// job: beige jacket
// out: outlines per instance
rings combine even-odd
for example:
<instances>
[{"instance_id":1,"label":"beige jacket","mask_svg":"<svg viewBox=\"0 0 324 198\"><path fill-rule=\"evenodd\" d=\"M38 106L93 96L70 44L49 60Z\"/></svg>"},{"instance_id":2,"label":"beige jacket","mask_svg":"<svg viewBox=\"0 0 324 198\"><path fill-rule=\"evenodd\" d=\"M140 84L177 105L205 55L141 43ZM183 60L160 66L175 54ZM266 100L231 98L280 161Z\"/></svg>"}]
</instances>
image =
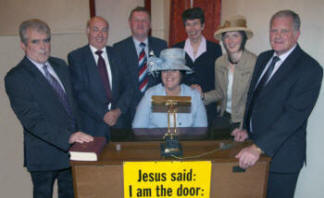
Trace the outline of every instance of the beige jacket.
<instances>
[{"instance_id":1,"label":"beige jacket","mask_svg":"<svg viewBox=\"0 0 324 198\"><path fill-rule=\"evenodd\" d=\"M246 50L242 54L240 60L236 66L234 72L232 92L232 122L242 122L244 114L247 96L247 94L252 76L254 68L256 61L256 55ZM219 103L221 116L225 112L226 108L227 95L228 81L228 68L229 62L226 53L224 55L218 58L215 63L215 90L210 91L205 93L204 98L205 105L211 102L218 101Z\"/></svg>"}]
</instances>

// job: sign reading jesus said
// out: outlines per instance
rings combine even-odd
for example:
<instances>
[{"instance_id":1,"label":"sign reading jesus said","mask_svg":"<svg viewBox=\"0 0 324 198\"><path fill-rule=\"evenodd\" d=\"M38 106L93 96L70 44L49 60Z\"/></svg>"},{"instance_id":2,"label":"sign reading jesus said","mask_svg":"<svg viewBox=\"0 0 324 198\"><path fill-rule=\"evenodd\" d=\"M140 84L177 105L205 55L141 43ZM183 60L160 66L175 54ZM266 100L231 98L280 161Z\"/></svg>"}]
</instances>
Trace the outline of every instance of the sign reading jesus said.
<instances>
[{"instance_id":1,"label":"sign reading jesus said","mask_svg":"<svg viewBox=\"0 0 324 198\"><path fill-rule=\"evenodd\" d=\"M124 197L127 198L151 197L158 198L169 197L202 198L209 197L210 189L211 167L211 161L160 161L158 162L124 162L123 168L124 182Z\"/></svg>"}]
</instances>

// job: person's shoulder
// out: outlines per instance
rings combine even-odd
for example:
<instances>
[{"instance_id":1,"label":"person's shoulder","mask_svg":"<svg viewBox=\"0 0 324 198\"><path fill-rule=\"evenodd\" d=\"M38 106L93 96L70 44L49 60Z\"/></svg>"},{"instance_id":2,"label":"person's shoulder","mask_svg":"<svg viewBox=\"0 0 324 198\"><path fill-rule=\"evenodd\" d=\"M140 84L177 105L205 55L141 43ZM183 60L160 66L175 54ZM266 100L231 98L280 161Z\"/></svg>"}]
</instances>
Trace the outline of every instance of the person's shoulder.
<instances>
[{"instance_id":1,"label":"person's shoulder","mask_svg":"<svg viewBox=\"0 0 324 198\"><path fill-rule=\"evenodd\" d=\"M26 69L25 69L29 61L25 56L19 63L8 71L4 79L6 83L10 82L10 81L14 82L15 81L20 81L24 79L27 73L26 74Z\"/></svg>"},{"instance_id":2,"label":"person's shoulder","mask_svg":"<svg viewBox=\"0 0 324 198\"><path fill-rule=\"evenodd\" d=\"M20 74L23 70L24 64L23 62L25 61L24 59L22 60L15 66L8 71L6 75L5 79L10 78L12 76L19 75L19 72Z\"/></svg>"},{"instance_id":3,"label":"person's shoulder","mask_svg":"<svg viewBox=\"0 0 324 198\"><path fill-rule=\"evenodd\" d=\"M255 61L257 59L257 55L254 53L250 51L245 49L244 52L244 56L249 60L251 60Z\"/></svg>"},{"instance_id":4,"label":"person's shoulder","mask_svg":"<svg viewBox=\"0 0 324 198\"><path fill-rule=\"evenodd\" d=\"M216 49L220 48L220 45L217 43L213 41L207 40L206 39L207 43L207 47L216 48L218 48Z\"/></svg>"},{"instance_id":5,"label":"person's shoulder","mask_svg":"<svg viewBox=\"0 0 324 198\"><path fill-rule=\"evenodd\" d=\"M179 42L173 45L174 48L184 48L185 42L186 41L182 41L180 42Z\"/></svg>"},{"instance_id":6,"label":"person's shoulder","mask_svg":"<svg viewBox=\"0 0 324 198\"><path fill-rule=\"evenodd\" d=\"M262 57L260 58L265 57L271 56L274 52L274 50L267 50L262 52L256 57L259 57L257 58Z\"/></svg>"},{"instance_id":7,"label":"person's shoulder","mask_svg":"<svg viewBox=\"0 0 324 198\"><path fill-rule=\"evenodd\" d=\"M68 69L68 66L65 60L62 59L57 57L50 57L49 56L48 61L51 65L53 67Z\"/></svg>"},{"instance_id":8,"label":"person's shoulder","mask_svg":"<svg viewBox=\"0 0 324 198\"><path fill-rule=\"evenodd\" d=\"M218 67L220 66L218 65L222 65L226 63L227 59L227 54L223 54L223 55L217 58L215 62L215 66Z\"/></svg>"},{"instance_id":9,"label":"person's shoulder","mask_svg":"<svg viewBox=\"0 0 324 198\"><path fill-rule=\"evenodd\" d=\"M132 36L128 37L124 39L113 44L113 48L118 48L123 47L128 45L131 40L132 42L132 37L130 37Z\"/></svg>"},{"instance_id":10,"label":"person's shoulder","mask_svg":"<svg viewBox=\"0 0 324 198\"><path fill-rule=\"evenodd\" d=\"M297 47L296 51L297 49L299 52L299 54L297 55L300 60L298 63L303 63L302 65L308 70L315 70L321 73L323 72L323 68L322 67L315 58L314 58L298 46Z\"/></svg>"},{"instance_id":11,"label":"person's shoulder","mask_svg":"<svg viewBox=\"0 0 324 198\"><path fill-rule=\"evenodd\" d=\"M74 56L82 54L85 50L89 49L89 45L87 45L89 44L85 45L79 48L75 49L68 53L68 56Z\"/></svg>"},{"instance_id":12,"label":"person's shoulder","mask_svg":"<svg viewBox=\"0 0 324 198\"><path fill-rule=\"evenodd\" d=\"M156 44L165 45L166 47L167 43L165 40L155 37L149 37L149 42L153 43L151 44Z\"/></svg>"},{"instance_id":13,"label":"person's shoulder","mask_svg":"<svg viewBox=\"0 0 324 198\"><path fill-rule=\"evenodd\" d=\"M145 95L152 95L161 94L161 92L162 92L164 88L161 83L158 84L151 87L147 90L146 89Z\"/></svg>"},{"instance_id":14,"label":"person's shoulder","mask_svg":"<svg viewBox=\"0 0 324 198\"><path fill-rule=\"evenodd\" d=\"M184 89L183 92L185 95L188 95L194 98L196 98L200 97L200 93L195 89L194 89L189 86L185 84L181 84L181 88Z\"/></svg>"}]
</instances>

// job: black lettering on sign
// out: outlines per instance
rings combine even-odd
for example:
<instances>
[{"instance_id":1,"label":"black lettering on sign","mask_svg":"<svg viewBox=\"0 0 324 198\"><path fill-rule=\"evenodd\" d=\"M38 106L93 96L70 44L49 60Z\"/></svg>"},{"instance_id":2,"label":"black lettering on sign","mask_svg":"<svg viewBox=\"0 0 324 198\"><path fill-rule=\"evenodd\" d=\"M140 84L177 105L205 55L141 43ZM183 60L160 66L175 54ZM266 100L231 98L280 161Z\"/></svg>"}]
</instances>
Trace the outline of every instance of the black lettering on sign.
<instances>
[{"instance_id":1,"label":"black lettering on sign","mask_svg":"<svg viewBox=\"0 0 324 198\"><path fill-rule=\"evenodd\" d=\"M177 189L177 195L180 196L198 196L201 189L200 187L186 187L182 185L184 184L180 184L180 185Z\"/></svg>"},{"instance_id":2,"label":"black lettering on sign","mask_svg":"<svg viewBox=\"0 0 324 198\"><path fill-rule=\"evenodd\" d=\"M150 173L142 172L141 168L140 170L139 168L138 175L138 180L136 181L141 182L141 181L146 182L152 182L156 181L157 182L162 181L166 181L166 173L154 172L148 172Z\"/></svg>"},{"instance_id":3,"label":"black lettering on sign","mask_svg":"<svg viewBox=\"0 0 324 198\"><path fill-rule=\"evenodd\" d=\"M191 168L189 172L188 173L186 169L183 169L183 172L177 172L171 173L171 181L192 181L193 179L193 171Z\"/></svg>"},{"instance_id":4,"label":"black lettering on sign","mask_svg":"<svg viewBox=\"0 0 324 198\"><path fill-rule=\"evenodd\" d=\"M151 197L152 195L151 189L149 188L138 188L137 191L136 195L138 196L136 197Z\"/></svg>"}]
</instances>

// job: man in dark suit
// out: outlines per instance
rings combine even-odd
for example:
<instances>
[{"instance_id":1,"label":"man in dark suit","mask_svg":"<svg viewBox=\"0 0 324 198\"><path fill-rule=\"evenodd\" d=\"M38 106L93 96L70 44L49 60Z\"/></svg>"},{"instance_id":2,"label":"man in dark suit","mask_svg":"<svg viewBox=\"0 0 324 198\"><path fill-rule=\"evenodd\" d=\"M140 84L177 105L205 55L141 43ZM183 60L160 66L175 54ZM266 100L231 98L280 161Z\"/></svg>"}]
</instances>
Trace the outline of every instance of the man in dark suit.
<instances>
[{"instance_id":1,"label":"man in dark suit","mask_svg":"<svg viewBox=\"0 0 324 198\"><path fill-rule=\"evenodd\" d=\"M5 78L5 87L11 103L12 108L23 126L24 132L24 163L31 175L32 181L34 186L33 191L34 197L40 198L47 197L52 197L53 185L56 178L58 182L58 193L60 198L73 198L73 188L68 151L72 143L77 142L88 142L93 140L93 137L77 130L78 128L77 109L72 96L68 68L64 61L58 58L50 57L50 29L46 23L37 19L32 19L23 22L19 28L21 43L21 48L25 51L25 56L19 64L8 72Z\"/></svg>"},{"instance_id":2,"label":"man in dark suit","mask_svg":"<svg viewBox=\"0 0 324 198\"><path fill-rule=\"evenodd\" d=\"M93 17L88 21L87 26L88 44L69 53L68 58L73 88L81 113L83 128L84 130L94 136L105 136L108 140L110 137L110 127L124 128L125 121L124 116L129 106L131 89L127 88L126 79L127 75L120 65L114 51L111 47L106 46L108 38L109 25L107 21L101 17Z\"/></svg>"},{"instance_id":3,"label":"man in dark suit","mask_svg":"<svg viewBox=\"0 0 324 198\"><path fill-rule=\"evenodd\" d=\"M127 71L127 82L131 87L132 91L133 89L132 97L127 98L130 100L130 107L128 113L128 124L129 128L135 114L137 105L142 97L145 91L150 87L159 83L159 80L153 78L152 76L148 75L146 64L146 60L148 56L154 53L154 55L159 56L161 50L165 49L167 47L167 43L163 40L154 37L148 36L151 25L150 22L151 22L150 15L143 7L137 7L131 11L129 18L129 25L133 36L131 36L115 44L114 43L114 48L119 56L123 67L125 71Z\"/></svg>"},{"instance_id":4,"label":"man in dark suit","mask_svg":"<svg viewBox=\"0 0 324 198\"><path fill-rule=\"evenodd\" d=\"M267 198L292 198L294 195L295 188L299 173L306 159L306 131L308 118L316 102L321 85L322 77L322 68L315 60L301 49L297 42L300 32L300 20L298 15L294 12L290 10L278 11L271 19L270 26L270 42L272 49L260 54L257 60L248 95L247 104L244 121L244 130L237 129L232 132L236 141L244 141L248 136L253 140L254 144L241 150L236 156L239 160L239 165L243 168L247 168L254 165L258 160L262 152L271 157L270 169Z\"/></svg>"},{"instance_id":5,"label":"man in dark suit","mask_svg":"<svg viewBox=\"0 0 324 198\"><path fill-rule=\"evenodd\" d=\"M193 85L192 87L200 86L203 92L207 92L215 89L215 63L216 59L222 55L222 53L220 45L208 40L203 36L202 32L205 27L205 20L204 13L202 9L198 7L186 9L182 14L182 18L188 38L186 40L179 43L175 44L174 48L175 47L183 48L186 53L185 60L186 58L186 64L191 67L194 72L185 76L184 83L188 85ZM218 103L214 102L207 105L206 107L208 119L208 125L211 126L213 122L217 115L217 104Z\"/></svg>"}]
</instances>

